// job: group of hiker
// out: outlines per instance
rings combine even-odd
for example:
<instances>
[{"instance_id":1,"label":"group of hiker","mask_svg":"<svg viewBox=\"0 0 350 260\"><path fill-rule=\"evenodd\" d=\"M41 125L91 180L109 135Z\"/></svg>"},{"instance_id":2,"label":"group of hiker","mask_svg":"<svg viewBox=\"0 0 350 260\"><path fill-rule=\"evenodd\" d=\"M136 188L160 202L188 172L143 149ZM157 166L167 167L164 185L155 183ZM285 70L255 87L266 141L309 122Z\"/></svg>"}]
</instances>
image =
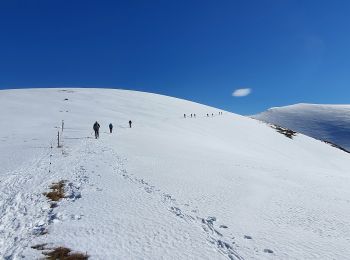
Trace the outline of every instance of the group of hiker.
<instances>
[{"instance_id":1,"label":"group of hiker","mask_svg":"<svg viewBox=\"0 0 350 260\"><path fill-rule=\"evenodd\" d=\"M189 117L194 118L196 118L196 114L189 114ZM218 115L222 115L222 112L218 112ZM208 113L205 115L208 117L211 115ZM184 118L187 118L187 116L188 115L184 114ZM214 113L211 113L212 118L214 115Z\"/></svg>"},{"instance_id":2,"label":"group of hiker","mask_svg":"<svg viewBox=\"0 0 350 260\"><path fill-rule=\"evenodd\" d=\"M99 133L100 125L97 121L93 124L93 128L95 135L95 139L99 138ZM113 125L111 122L108 127L109 127L109 130L111 134L113 131ZM132 122L133 121L129 120L129 127L132 128Z\"/></svg>"},{"instance_id":3,"label":"group of hiker","mask_svg":"<svg viewBox=\"0 0 350 260\"><path fill-rule=\"evenodd\" d=\"M218 112L218 115L222 115L222 112ZM209 117L211 115L207 113L206 116ZM215 114L213 113L211 114L212 118Z\"/></svg>"},{"instance_id":4,"label":"group of hiker","mask_svg":"<svg viewBox=\"0 0 350 260\"><path fill-rule=\"evenodd\" d=\"M96 139L99 138L99 134L100 124L96 121L93 126L94 134L95 132L95 137ZM108 127L109 127L109 130L111 134L113 131L113 125L111 122ZM192 113L190 115L189 113L189 117L194 118L196 118L196 114ZM129 120L129 127L132 128L132 122L133 121ZM188 116L185 114L184 113L184 118L185 118ZM218 112L220 116L221 114L222 116L222 112ZM210 116L208 112L206 115L208 117ZM212 113L211 115L213 118L214 114L214 113Z\"/></svg>"},{"instance_id":5,"label":"group of hiker","mask_svg":"<svg viewBox=\"0 0 350 260\"><path fill-rule=\"evenodd\" d=\"M195 119L196 115L197 114L190 114L191 119L193 116ZM186 114L184 114L184 118L186 118Z\"/></svg>"}]
</instances>

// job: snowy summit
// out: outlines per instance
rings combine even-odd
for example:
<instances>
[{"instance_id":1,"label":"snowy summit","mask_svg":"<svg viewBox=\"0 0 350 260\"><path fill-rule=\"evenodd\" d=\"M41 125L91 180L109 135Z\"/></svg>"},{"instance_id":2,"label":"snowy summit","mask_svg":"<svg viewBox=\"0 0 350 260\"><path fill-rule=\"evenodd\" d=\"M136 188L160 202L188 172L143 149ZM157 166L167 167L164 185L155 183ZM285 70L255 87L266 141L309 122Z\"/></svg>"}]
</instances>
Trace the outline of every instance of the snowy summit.
<instances>
[{"instance_id":1,"label":"snowy summit","mask_svg":"<svg viewBox=\"0 0 350 260\"><path fill-rule=\"evenodd\" d=\"M350 174L350 155L316 139L299 134L289 138L267 125L252 119L188 101L155 94L122 90L86 89L28 89L24 90L0 90L0 254L3 259L37 259L61 251L92 259L350 259ZM93 125L96 120L100 124L98 140L93 136ZM109 123L113 123L113 133L109 131Z\"/></svg>"},{"instance_id":2,"label":"snowy summit","mask_svg":"<svg viewBox=\"0 0 350 260\"><path fill-rule=\"evenodd\" d=\"M297 104L295 105L287 106L268 109L268 110L252 117L266 122L279 125L318 139L334 143L350 151L350 105L330 105L308 104Z\"/></svg>"}]
</instances>

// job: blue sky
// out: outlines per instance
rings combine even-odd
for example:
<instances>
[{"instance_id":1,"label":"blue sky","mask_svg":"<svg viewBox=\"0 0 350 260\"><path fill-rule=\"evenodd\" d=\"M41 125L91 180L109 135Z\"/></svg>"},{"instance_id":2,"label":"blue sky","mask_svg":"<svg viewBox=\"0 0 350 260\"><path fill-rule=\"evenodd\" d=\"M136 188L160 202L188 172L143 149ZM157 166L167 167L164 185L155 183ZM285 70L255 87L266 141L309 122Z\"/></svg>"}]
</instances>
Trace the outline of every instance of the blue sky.
<instances>
[{"instance_id":1,"label":"blue sky","mask_svg":"<svg viewBox=\"0 0 350 260\"><path fill-rule=\"evenodd\" d=\"M53 87L102 87L138 90L175 96L218 107L242 114L252 114L273 106L279 106L302 102L319 103L349 103L350 91L350 1L302 0L250 0L194 1L188 0L136 1L70 0L50 1L0 0L0 88ZM252 88L251 94L244 97L232 97L232 91L241 88Z\"/></svg>"}]
</instances>

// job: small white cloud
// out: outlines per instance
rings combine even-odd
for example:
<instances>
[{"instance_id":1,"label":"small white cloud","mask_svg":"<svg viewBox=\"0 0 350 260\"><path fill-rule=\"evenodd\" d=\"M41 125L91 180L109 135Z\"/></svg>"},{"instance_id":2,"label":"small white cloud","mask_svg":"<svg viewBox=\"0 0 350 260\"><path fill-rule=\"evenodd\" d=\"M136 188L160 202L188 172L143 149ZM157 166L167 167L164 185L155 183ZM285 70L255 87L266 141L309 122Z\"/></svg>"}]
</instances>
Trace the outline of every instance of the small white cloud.
<instances>
[{"instance_id":1,"label":"small white cloud","mask_svg":"<svg viewBox=\"0 0 350 260\"><path fill-rule=\"evenodd\" d=\"M247 96L253 91L249 88L243 88L241 89L236 89L232 94L232 96L237 97L242 97Z\"/></svg>"}]
</instances>

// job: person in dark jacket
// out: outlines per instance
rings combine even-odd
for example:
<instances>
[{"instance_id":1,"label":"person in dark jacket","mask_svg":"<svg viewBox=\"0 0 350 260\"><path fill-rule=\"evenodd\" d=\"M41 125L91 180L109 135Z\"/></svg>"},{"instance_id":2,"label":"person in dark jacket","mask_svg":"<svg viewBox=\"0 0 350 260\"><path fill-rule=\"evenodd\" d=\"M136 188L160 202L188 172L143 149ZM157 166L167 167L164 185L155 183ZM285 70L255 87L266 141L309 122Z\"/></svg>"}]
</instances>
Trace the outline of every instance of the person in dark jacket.
<instances>
[{"instance_id":1,"label":"person in dark jacket","mask_svg":"<svg viewBox=\"0 0 350 260\"><path fill-rule=\"evenodd\" d=\"M129 120L129 125L130 129L132 126L132 122L133 121Z\"/></svg>"},{"instance_id":2,"label":"person in dark jacket","mask_svg":"<svg viewBox=\"0 0 350 260\"><path fill-rule=\"evenodd\" d=\"M110 133L112 133L113 127L112 123L110 123L109 126Z\"/></svg>"},{"instance_id":3,"label":"person in dark jacket","mask_svg":"<svg viewBox=\"0 0 350 260\"><path fill-rule=\"evenodd\" d=\"M99 130L100 126L98 122L96 121L93 126L93 129L95 133L95 139L99 138Z\"/></svg>"}]
</instances>

